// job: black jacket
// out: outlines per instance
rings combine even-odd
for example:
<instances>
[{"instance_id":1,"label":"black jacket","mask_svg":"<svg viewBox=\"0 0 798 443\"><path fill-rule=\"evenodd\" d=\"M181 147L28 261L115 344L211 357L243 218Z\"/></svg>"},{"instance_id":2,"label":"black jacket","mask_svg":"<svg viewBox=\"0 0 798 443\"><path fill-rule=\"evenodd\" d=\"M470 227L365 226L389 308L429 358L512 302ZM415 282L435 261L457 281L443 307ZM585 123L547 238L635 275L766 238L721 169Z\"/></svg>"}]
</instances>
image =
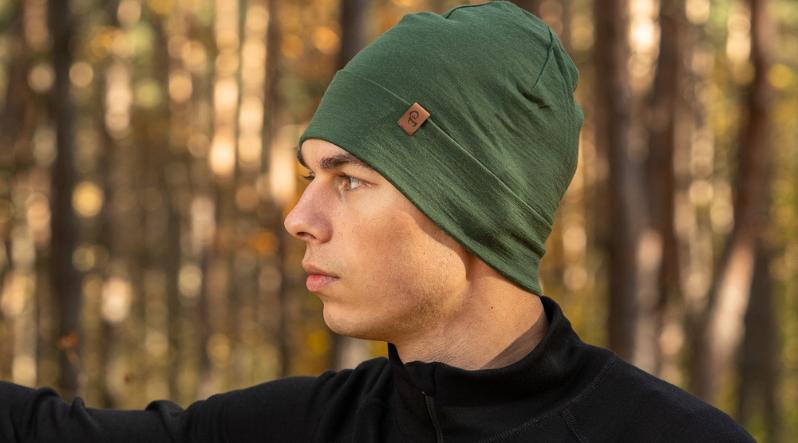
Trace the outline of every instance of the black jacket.
<instances>
[{"instance_id":1,"label":"black jacket","mask_svg":"<svg viewBox=\"0 0 798 443\"><path fill-rule=\"evenodd\" d=\"M610 351L581 342L555 300L541 296L550 325L542 341L521 360L504 368L468 371L441 363L401 362L393 344L388 344L389 356L368 360L353 369L323 372L319 377L298 376L285 378L218 395L193 403L185 410L169 400L152 401L144 410L123 411L87 408L79 397L68 405L51 388L32 389L0 381L0 442L252 442L673 442L750 442L755 440L726 414L684 391L629 364Z\"/></svg>"}]
</instances>

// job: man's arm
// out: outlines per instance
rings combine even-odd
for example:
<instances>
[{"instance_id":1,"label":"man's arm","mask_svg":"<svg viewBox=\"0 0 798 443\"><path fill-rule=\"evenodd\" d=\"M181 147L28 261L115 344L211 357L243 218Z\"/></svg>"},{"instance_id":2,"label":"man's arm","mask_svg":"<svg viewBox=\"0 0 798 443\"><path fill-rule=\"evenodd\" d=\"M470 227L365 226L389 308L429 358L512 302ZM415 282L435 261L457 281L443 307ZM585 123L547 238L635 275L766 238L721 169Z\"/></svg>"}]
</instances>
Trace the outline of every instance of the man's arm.
<instances>
[{"instance_id":1,"label":"man's arm","mask_svg":"<svg viewBox=\"0 0 798 443\"><path fill-rule=\"evenodd\" d=\"M119 410L87 408L81 398L76 398L70 403L65 402L52 388L33 389L10 383L0 381L0 442L92 442L96 441L143 442L153 443L182 441L179 435L170 435L163 423L164 418L170 421L179 422L184 414L176 404L161 404L148 410ZM180 426L172 424L176 431ZM215 441L210 439L203 441Z\"/></svg>"},{"instance_id":2,"label":"man's arm","mask_svg":"<svg viewBox=\"0 0 798 443\"><path fill-rule=\"evenodd\" d=\"M120 410L87 408L79 397L68 404L51 388L32 389L11 383L0 381L0 443L30 442L143 442L147 443L174 442L194 442L261 441L265 438L275 441L307 441L313 429L311 416L316 402L328 397L330 384L323 382L333 375L329 373L319 377L290 377L264 383L248 388L215 395L193 403L186 410L169 400L152 401L144 410Z\"/></svg>"}]
</instances>

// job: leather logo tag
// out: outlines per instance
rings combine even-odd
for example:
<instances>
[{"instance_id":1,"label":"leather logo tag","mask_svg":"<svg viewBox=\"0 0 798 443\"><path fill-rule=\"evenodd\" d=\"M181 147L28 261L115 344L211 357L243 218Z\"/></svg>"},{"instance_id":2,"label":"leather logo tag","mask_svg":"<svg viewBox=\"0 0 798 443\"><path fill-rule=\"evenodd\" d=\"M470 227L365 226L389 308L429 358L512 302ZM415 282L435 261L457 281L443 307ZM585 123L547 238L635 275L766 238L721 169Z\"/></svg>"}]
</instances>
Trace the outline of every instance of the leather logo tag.
<instances>
[{"instance_id":1,"label":"leather logo tag","mask_svg":"<svg viewBox=\"0 0 798 443\"><path fill-rule=\"evenodd\" d=\"M397 123L409 135L413 135L426 120L430 116L429 112L416 102L414 102L404 113Z\"/></svg>"}]
</instances>

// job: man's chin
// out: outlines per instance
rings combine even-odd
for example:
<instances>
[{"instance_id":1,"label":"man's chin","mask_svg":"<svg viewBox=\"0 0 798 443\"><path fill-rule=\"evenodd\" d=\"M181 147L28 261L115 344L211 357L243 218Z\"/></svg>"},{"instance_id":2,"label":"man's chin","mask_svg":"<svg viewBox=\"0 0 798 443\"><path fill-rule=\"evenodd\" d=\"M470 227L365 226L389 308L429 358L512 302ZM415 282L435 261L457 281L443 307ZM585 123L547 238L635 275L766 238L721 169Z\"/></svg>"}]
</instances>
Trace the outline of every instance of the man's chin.
<instances>
[{"instance_id":1,"label":"man's chin","mask_svg":"<svg viewBox=\"0 0 798 443\"><path fill-rule=\"evenodd\" d=\"M323 310L323 314L324 322L330 330L338 335L367 340L382 340L382 335L369 325L353 320L336 309L325 304Z\"/></svg>"}]
</instances>

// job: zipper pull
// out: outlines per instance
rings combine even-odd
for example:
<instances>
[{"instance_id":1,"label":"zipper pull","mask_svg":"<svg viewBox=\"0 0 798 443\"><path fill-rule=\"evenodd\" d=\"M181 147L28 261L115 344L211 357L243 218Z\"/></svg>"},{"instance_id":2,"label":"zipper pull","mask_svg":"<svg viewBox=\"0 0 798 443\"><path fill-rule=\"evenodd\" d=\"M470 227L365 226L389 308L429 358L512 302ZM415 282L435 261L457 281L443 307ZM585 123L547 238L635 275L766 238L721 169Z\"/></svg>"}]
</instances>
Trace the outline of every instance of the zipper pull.
<instances>
[{"instance_id":1,"label":"zipper pull","mask_svg":"<svg viewBox=\"0 0 798 443\"><path fill-rule=\"evenodd\" d=\"M444 443L443 435L437 415L434 408L434 404L432 396L428 395L425 391L421 391L422 395L424 396L427 409L429 415L436 433L436 443Z\"/></svg>"}]
</instances>

